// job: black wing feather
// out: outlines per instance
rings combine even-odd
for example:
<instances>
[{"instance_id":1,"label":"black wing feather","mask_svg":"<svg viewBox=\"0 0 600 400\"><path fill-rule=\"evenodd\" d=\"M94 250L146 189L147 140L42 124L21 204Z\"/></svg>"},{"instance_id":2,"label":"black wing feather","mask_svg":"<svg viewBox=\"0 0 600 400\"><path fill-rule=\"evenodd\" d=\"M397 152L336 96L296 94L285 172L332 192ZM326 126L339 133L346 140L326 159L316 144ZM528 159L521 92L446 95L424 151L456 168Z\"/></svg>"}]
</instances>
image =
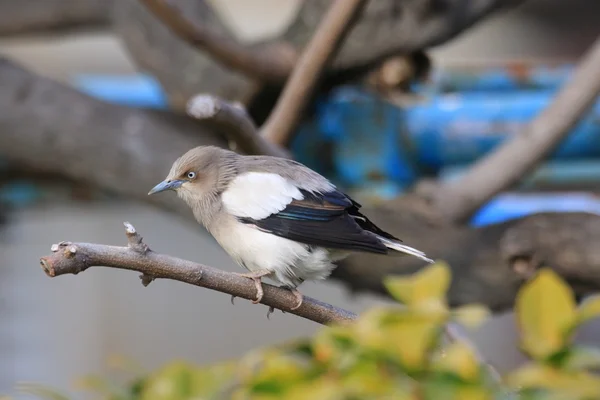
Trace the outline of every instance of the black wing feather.
<instances>
[{"instance_id":1,"label":"black wing feather","mask_svg":"<svg viewBox=\"0 0 600 400\"><path fill-rule=\"evenodd\" d=\"M361 205L339 191L318 194L302 191L304 199L299 201L295 200L280 212L260 220L256 220L249 218L239 218L241 222L254 225L260 229L278 236L310 245L335 249L369 252L383 254L389 253L387 248L376 235L394 240L398 239L380 229L359 212Z\"/></svg>"}]
</instances>

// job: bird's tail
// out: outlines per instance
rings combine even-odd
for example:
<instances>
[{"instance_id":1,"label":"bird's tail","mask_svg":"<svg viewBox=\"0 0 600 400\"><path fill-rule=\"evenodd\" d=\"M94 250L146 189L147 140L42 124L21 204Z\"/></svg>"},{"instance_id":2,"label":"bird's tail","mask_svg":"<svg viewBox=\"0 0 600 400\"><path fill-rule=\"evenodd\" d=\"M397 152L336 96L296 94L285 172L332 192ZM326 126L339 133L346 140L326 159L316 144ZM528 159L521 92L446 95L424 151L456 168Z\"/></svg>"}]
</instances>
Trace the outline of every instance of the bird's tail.
<instances>
[{"instance_id":1,"label":"bird's tail","mask_svg":"<svg viewBox=\"0 0 600 400\"><path fill-rule=\"evenodd\" d=\"M378 236L381 241L387 248L403 253L411 255L419 258L429 263L435 263L432 259L428 258L425 253L409 246L404 245L396 241L392 240L379 236Z\"/></svg>"}]
</instances>

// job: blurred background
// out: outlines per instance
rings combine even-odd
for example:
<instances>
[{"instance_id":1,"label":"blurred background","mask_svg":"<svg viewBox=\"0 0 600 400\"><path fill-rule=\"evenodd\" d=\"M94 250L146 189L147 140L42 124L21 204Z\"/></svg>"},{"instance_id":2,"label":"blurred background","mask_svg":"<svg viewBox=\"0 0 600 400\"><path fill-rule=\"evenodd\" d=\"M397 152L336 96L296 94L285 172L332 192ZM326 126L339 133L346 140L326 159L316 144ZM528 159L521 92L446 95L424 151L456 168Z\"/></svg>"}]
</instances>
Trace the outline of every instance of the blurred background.
<instances>
[{"instance_id":1,"label":"blurred background","mask_svg":"<svg viewBox=\"0 0 600 400\"><path fill-rule=\"evenodd\" d=\"M314 333L319 325L278 311L267 321L266 307L239 300L231 306L229 296L171 281L157 281L144 289L135 273L97 268L80 275L49 280L39 267L39 258L49 252L51 243L67 240L122 245L125 241L121 222L131 221L154 250L231 271L239 270L208 234L156 207L95 192L82 181L77 184L41 178L34 180L16 173L0 158L0 194L4 221L0 228L0 393L12 393L15 382L30 381L47 384L83 398L72 386L81 375L106 372L109 358L115 354L132 360L150 370L178 357L200 364L235 357L251 349ZM390 198L402 193L424 174L450 180L540 111L567 78L579 59L600 33L600 3L595 0L530 0L513 9L489 16L453 39L427 51L433 66L429 82L413 86L427 101L392 100L381 106L382 93L364 92L358 84L342 85L319 98L317 111L302 124L292 147L299 160L319 169L359 196L367 194ZM167 100L159 85L137 65L118 34L103 26L95 28L0 37L0 53L30 70L112 103L158 108L166 107ZM541 210L582 210L600 213L600 202L586 190L600 184L599 107L595 107L586 118L591 122L575 129L576 140L536 172L518 192L504 193L481 210L471 221L473 225L483 225ZM301 0L211 0L211 7L238 39L249 44L283 33L296 16ZM501 371L523 361L515 344L515 328L509 312L496 317L472 337L483 352ZM340 282L306 283L302 291L308 295L356 312L388 300L364 293L353 295ZM411 156L404 155L402 146L396 146L394 167L380 162L380 152L390 134L403 130L413 143ZM578 340L600 344L600 324L586 326ZM321 141L330 144L328 165L308 149ZM366 128L374 145L367 149L355 133ZM384 109L391 122L385 126L371 124ZM468 124L472 115L485 116L483 122ZM516 65L527 72L520 75L513 73ZM368 172L375 168L381 173L376 179Z\"/></svg>"}]
</instances>

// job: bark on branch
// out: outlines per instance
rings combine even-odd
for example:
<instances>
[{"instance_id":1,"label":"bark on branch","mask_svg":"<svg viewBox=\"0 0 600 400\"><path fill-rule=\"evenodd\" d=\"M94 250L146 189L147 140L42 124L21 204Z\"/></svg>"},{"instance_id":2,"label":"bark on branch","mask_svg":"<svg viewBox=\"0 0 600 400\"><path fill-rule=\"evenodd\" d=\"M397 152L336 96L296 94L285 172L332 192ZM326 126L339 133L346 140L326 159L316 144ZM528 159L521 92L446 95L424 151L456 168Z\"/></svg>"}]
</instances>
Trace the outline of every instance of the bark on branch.
<instances>
[{"instance_id":1,"label":"bark on branch","mask_svg":"<svg viewBox=\"0 0 600 400\"><path fill-rule=\"evenodd\" d=\"M234 105L214 96L208 95L198 95L190 100L187 106L187 114L199 120L207 121L218 129L234 143L243 153L260 155L261 154L287 158L291 158L291 153L284 148L273 143L262 136L258 131L252 119L248 114L243 106L239 105Z\"/></svg>"},{"instance_id":2,"label":"bark on branch","mask_svg":"<svg viewBox=\"0 0 600 400\"><path fill-rule=\"evenodd\" d=\"M365 0L344 0L346 1L333 2L298 61L275 106L266 122L261 128L261 134L269 141L283 147L287 147L291 141L293 133L314 90L328 63L341 45L353 22L362 9L366 2Z\"/></svg>"},{"instance_id":3,"label":"bark on branch","mask_svg":"<svg viewBox=\"0 0 600 400\"><path fill-rule=\"evenodd\" d=\"M323 17L333 2L318 0L304 0L292 24L280 37L249 46L239 42L211 9L207 1L163 0L119 0L114 3L114 26L137 64L157 77L165 88L173 109L183 110L188 99L199 93L210 93L229 100L247 102L256 95L258 81L280 87L290 74L299 54L314 36ZM450 39L486 16L500 9L514 6L525 0L447 0L443 2L428 0L401 2L394 0L378 0L367 3L328 69L332 73L365 69L393 55L414 53ZM145 6L143 2L156 5L153 13Z\"/></svg>"},{"instance_id":4,"label":"bark on branch","mask_svg":"<svg viewBox=\"0 0 600 400\"><path fill-rule=\"evenodd\" d=\"M167 0L140 0L155 16L180 38L196 48L209 54L218 62L234 70L242 72L253 78L267 82L281 83L286 79L292 69L297 57L296 51L294 47L283 42L267 43L259 47L245 46L230 38L219 35L203 25L195 23L187 19L183 13Z\"/></svg>"},{"instance_id":5,"label":"bark on branch","mask_svg":"<svg viewBox=\"0 0 600 400\"><path fill-rule=\"evenodd\" d=\"M457 222L463 222L496 194L512 186L520 180L561 143L585 112L589 110L600 94L600 36L585 56L572 77L555 97L550 105L538 116L527 125L522 132L479 161L459 180L442 186L435 195L435 206L446 219Z\"/></svg>"},{"instance_id":6,"label":"bark on branch","mask_svg":"<svg viewBox=\"0 0 600 400\"><path fill-rule=\"evenodd\" d=\"M41 266L48 276L53 277L68 274L77 274L95 266L101 266L142 272L141 279L145 286L152 280L160 278L175 280L229 294L233 296L252 300L256 298L256 289L252 281L238 275L200 264L154 252L148 247L132 225L125 222L126 232L129 243L127 247L112 246L96 244L63 242L51 246L52 254L41 258ZM305 296L302 305L293 311L297 301L291 291L263 283L264 294L262 304L285 311L321 324L344 323L355 319L356 315L351 312Z\"/></svg>"}]
</instances>

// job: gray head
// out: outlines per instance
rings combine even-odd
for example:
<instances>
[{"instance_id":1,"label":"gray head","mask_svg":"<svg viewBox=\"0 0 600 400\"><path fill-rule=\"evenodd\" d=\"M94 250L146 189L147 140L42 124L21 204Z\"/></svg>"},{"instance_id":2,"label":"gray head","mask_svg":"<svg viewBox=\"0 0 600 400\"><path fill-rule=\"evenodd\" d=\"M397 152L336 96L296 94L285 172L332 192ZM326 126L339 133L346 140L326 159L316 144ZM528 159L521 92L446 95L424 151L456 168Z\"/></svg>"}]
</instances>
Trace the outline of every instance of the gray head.
<instances>
[{"instance_id":1,"label":"gray head","mask_svg":"<svg viewBox=\"0 0 600 400\"><path fill-rule=\"evenodd\" d=\"M155 186L148 194L150 195L168 190L173 190L190 205L206 202L216 198L221 191L225 189L228 184L235 175L235 160L238 156L233 152L212 146L202 146L191 149L174 162L169 173L164 181Z\"/></svg>"}]
</instances>

